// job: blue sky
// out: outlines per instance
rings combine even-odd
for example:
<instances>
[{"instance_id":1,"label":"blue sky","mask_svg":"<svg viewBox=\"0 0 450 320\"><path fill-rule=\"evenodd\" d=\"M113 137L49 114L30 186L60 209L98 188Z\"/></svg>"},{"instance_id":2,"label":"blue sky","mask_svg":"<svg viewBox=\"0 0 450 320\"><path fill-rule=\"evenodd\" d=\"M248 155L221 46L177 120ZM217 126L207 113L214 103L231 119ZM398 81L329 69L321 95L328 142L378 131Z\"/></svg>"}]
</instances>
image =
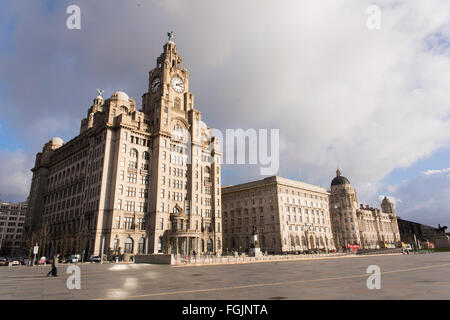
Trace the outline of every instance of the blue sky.
<instances>
[{"instance_id":1,"label":"blue sky","mask_svg":"<svg viewBox=\"0 0 450 320\"><path fill-rule=\"evenodd\" d=\"M421 2L399 1L393 7L386 1L375 1L381 8L381 30L368 30L366 9L373 1L333 1L321 3L281 1L212 2L196 1L186 2L174 0L145 2L137 1L1 1L0 24L0 148L0 190L5 200L24 200L27 196L35 154L55 135L70 141L78 132L80 123L96 94L96 88L104 88L106 97L117 90L124 90L140 104L141 96L148 88L148 75L162 49L167 31L174 31L176 44L190 73L190 89L195 95L196 106L211 127L223 130L230 128L279 128L281 137L281 159L279 175L328 187L338 166L356 189L360 202L379 207L379 196L386 195L395 200L398 213L406 218L431 224L450 224L450 180L445 169L450 167L450 40L450 4L446 0ZM234 184L260 178L258 166L226 166L223 173L223 185ZM82 30L66 29L66 7L78 3L82 16Z\"/></svg>"}]
</instances>

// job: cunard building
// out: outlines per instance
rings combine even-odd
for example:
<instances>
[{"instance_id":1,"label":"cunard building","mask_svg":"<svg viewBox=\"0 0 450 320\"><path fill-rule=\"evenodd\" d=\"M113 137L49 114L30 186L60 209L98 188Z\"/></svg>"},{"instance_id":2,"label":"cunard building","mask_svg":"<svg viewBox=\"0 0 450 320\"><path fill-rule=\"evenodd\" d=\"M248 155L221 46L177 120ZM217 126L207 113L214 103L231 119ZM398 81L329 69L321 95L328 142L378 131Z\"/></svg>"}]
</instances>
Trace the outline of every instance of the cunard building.
<instances>
[{"instance_id":1,"label":"cunard building","mask_svg":"<svg viewBox=\"0 0 450 320\"><path fill-rule=\"evenodd\" d=\"M149 76L148 92L142 96L142 109L138 108L136 102L122 91L115 92L107 99L97 95L81 124L80 135L65 143L59 138L52 138L36 156L30 193L26 231L29 238L40 244L42 255L49 255L58 252L66 255L74 253L88 255L93 254L124 255L125 259L137 253L220 253L222 248L221 219L221 191L220 144L211 134L211 129L202 121L201 112L195 109L194 96L189 90L189 73L183 66L183 61L170 37Z\"/></svg>"},{"instance_id":2,"label":"cunard building","mask_svg":"<svg viewBox=\"0 0 450 320\"><path fill-rule=\"evenodd\" d=\"M306 251L311 249L330 250L335 250L335 246L331 227L329 209L329 194L324 188L299 181L273 176L261 180L253 181L233 186L222 187L223 205L223 226L224 250L229 251L249 252L252 245L252 233L257 233L261 250L277 254L285 252Z\"/></svg>"}]
</instances>

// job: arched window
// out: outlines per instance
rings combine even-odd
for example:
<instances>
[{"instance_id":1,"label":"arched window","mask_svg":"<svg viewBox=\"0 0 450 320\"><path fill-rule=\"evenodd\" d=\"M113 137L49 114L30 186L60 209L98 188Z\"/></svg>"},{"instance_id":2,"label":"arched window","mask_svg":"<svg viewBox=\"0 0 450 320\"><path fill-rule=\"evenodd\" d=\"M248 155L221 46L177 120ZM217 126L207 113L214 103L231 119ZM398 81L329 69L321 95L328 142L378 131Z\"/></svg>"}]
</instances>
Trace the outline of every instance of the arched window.
<instances>
[{"instance_id":1,"label":"arched window","mask_svg":"<svg viewBox=\"0 0 450 320\"><path fill-rule=\"evenodd\" d=\"M131 238L127 238L124 243L124 253L133 253L133 240Z\"/></svg>"},{"instance_id":2,"label":"arched window","mask_svg":"<svg viewBox=\"0 0 450 320\"><path fill-rule=\"evenodd\" d=\"M121 106L120 109L122 112L128 113L128 108L125 106Z\"/></svg>"},{"instance_id":3,"label":"arched window","mask_svg":"<svg viewBox=\"0 0 450 320\"><path fill-rule=\"evenodd\" d=\"M143 254L145 249L145 240L142 236L139 240L138 245L138 252L139 254Z\"/></svg>"},{"instance_id":4,"label":"arched window","mask_svg":"<svg viewBox=\"0 0 450 320\"><path fill-rule=\"evenodd\" d=\"M137 159L138 157L138 152L137 150L133 148L132 150L131 148L129 154L131 158Z\"/></svg>"}]
</instances>

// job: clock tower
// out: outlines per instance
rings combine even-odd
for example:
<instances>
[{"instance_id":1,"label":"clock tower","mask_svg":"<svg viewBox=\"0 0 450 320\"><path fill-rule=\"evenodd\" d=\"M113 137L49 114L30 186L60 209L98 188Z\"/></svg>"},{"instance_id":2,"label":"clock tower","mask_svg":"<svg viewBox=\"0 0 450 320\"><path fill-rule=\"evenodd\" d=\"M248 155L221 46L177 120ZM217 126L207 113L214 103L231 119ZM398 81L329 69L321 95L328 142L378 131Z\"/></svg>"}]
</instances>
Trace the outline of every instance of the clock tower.
<instances>
[{"instance_id":1,"label":"clock tower","mask_svg":"<svg viewBox=\"0 0 450 320\"><path fill-rule=\"evenodd\" d=\"M194 95L189 92L189 72L183 68L183 60L179 54L170 34L169 40L163 47L163 53L156 59L156 67L149 72L148 92L143 95L143 109L151 136L151 173L149 193L148 238L148 253L160 253L183 254L206 252L220 254L222 250L221 213L221 170L219 162L222 155L219 140L212 136L211 129L201 119L201 112L194 108Z\"/></svg>"},{"instance_id":2,"label":"clock tower","mask_svg":"<svg viewBox=\"0 0 450 320\"><path fill-rule=\"evenodd\" d=\"M143 95L143 111L148 114L153 114L157 116L156 108L163 106L174 105L179 111L186 112L193 108L193 94L189 92L189 71L183 68L183 61L181 57L178 53L174 42L169 41L163 46L164 51L157 59L156 67L149 72L149 79L148 92ZM163 123L162 128L166 128Z\"/></svg>"}]
</instances>

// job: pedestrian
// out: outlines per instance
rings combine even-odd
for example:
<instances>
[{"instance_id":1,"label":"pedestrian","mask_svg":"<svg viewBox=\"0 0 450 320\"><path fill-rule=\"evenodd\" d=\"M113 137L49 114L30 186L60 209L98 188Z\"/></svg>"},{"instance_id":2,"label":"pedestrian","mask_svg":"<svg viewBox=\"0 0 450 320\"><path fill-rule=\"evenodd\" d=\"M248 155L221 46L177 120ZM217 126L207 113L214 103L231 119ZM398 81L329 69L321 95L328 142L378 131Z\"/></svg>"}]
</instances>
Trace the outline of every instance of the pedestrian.
<instances>
[{"instance_id":1,"label":"pedestrian","mask_svg":"<svg viewBox=\"0 0 450 320\"><path fill-rule=\"evenodd\" d=\"M57 267L59 264L59 254L56 254L52 262L52 269L50 271L47 275L47 278L50 274L55 277L57 276Z\"/></svg>"},{"instance_id":2,"label":"pedestrian","mask_svg":"<svg viewBox=\"0 0 450 320\"><path fill-rule=\"evenodd\" d=\"M193 255L195 258L196 254L195 249L193 252Z\"/></svg>"}]
</instances>

